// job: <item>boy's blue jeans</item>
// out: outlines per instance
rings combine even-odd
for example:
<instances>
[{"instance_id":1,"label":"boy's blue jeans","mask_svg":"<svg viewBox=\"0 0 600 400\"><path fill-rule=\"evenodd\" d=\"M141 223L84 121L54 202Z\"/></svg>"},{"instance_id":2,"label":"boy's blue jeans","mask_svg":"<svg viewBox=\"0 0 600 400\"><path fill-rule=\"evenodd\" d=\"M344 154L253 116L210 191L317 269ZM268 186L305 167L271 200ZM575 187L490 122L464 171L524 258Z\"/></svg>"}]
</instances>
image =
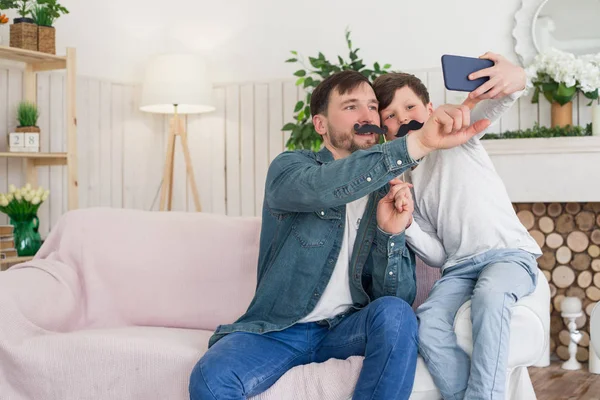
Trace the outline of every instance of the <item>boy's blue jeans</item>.
<instances>
[{"instance_id":1,"label":"boy's blue jeans","mask_svg":"<svg viewBox=\"0 0 600 400\"><path fill-rule=\"evenodd\" d=\"M323 362L330 358L345 359L354 355L365 355L363 366L355 390L354 399L366 400L371 399L391 400L409 399L412 390L418 350L416 317L410 306L403 300L393 297L382 297L372 302L365 308L346 317L332 329L317 323L296 324L282 331L261 334L234 332L222 338L208 350L193 369L189 387L191 400L240 400L259 394L267 389L292 367L313 362Z\"/></svg>"},{"instance_id":2,"label":"boy's blue jeans","mask_svg":"<svg viewBox=\"0 0 600 400\"><path fill-rule=\"evenodd\" d=\"M440 280L436 282L426 302L417 309L417 316L419 323L419 350L430 372L444 399L485 399L504 400L507 361L510 332L511 307L521 298L532 293L537 283L537 263L534 255L525 251L513 250L492 250L450 267L445 270ZM471 359L458 345L453 325L458 309L471 298L471 317L473 329L473 351Z\"/></svg>"}]
</instances>

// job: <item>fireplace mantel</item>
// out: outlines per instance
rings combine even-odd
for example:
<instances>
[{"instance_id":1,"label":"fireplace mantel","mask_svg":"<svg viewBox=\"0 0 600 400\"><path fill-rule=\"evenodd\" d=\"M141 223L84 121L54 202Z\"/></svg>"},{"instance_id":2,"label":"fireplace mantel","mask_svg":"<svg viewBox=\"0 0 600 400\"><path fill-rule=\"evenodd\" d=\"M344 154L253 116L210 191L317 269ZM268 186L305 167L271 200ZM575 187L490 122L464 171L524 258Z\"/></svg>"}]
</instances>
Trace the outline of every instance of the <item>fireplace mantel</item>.
<instances>
[{"instance_id":1,"label":"fireplace mantel","mask_svg":"<svg viewBox=\"0 0 600 400\"><path fill-rule=\"evenodd\" d=\"M589 137L575 137L516 139L481 140L505 185L512 202L577 202L600 201L600 135Z\"/></svg>"}]
</instances>

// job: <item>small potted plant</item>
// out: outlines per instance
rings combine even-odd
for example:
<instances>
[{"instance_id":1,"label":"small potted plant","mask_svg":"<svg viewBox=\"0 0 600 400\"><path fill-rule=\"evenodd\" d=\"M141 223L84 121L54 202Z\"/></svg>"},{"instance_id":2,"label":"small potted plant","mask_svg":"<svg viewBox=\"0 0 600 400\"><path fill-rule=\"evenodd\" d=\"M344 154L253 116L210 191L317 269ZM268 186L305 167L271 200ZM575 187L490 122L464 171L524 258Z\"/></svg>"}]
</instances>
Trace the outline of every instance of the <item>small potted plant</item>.
<instances>
[{"instance_id":1,"label":"small potted plant","mask_svg":"<svg viewBox=\"0 0 600 400\"><path fill-rule=\"evenodd\" d=\"M14 18L14 22L10 27L10 46L30 50L37 51L38 33L37 25L34 22L30 17L33 0L0 0L0 9L16 9L19 16L19 18Z\"/></svg>"},{"instance_id":2,"label":"small potted plant","mask_svg":"<svg viewBox=\"0 0 600 400\"><path fill-rule=\"evenodd\" d=\"M70 12L64 7L56 2L58 0L38 0L36 5L32 9L31 15L38 26L38 51L51 54L56 54L55 45L55 29L53 25L56 19L60 17L61 14L67 14Z\"/></svg>"},{"instance_id":3,"label":"small potted plant","mask_svg":"<svg viewBox=\"0 0 600 400\"><path fill-rule=\"evenodd\" d=\"M27 101L23 101L19 103L17 111L17 119L19 124L16 129L16 133L24 133L24 137L22 142L28 152L39 152L39 140L40 128L36 125L39 117L39 112L36 104Z\"/></svg>"}]
</instances>

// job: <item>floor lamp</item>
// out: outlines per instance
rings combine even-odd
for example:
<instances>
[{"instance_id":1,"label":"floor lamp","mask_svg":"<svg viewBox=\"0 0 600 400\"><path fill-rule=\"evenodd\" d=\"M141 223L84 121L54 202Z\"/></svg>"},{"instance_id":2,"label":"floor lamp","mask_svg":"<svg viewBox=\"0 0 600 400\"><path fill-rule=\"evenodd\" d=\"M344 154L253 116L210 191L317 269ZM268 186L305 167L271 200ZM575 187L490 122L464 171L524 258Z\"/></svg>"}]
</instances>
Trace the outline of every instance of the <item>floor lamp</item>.
<instances>
[{"instance_id":1,"label":"floor lamp","mask_svg":"<svg viewBox=\"0 0 600 400\"><path fill-rule=\"evenodd\" d=\"M163 54L153 58L147 66L143 83L140 110L147 112L173 115L170 121L166 156L160 198L160 211L171 210L172 206L173 176L175 148L176 140L179 136L185 161L186 171L192 191L196 211L201 212L201 205L194 175L188 143L187 133L180 117L181 114L194 114L210 112L215 110L212 99L212 87L207 77L206 65L201 57L193 54Z\"/></svg>"}]
</instances>

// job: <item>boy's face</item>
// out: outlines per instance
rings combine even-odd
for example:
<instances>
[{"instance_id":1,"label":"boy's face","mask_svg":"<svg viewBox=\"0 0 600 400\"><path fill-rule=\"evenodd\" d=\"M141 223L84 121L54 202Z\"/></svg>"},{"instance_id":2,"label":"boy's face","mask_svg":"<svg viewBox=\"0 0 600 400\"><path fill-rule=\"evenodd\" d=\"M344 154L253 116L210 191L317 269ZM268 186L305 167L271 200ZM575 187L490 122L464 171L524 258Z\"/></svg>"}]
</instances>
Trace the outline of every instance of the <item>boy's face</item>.
<instances>
[{"instance_id":1,"label":"boy's face","mask_svg":"<svg viewBox=\"0 0 600 400\"><path fill-rule=\"evenodd\" d=\"M393 100L385 110L380 110L381 121L388 129L386 136L387 141L396 139L396 134L400 126L414 120L422 123L426 122L433 111L432 103L425 105L422 100L418 97L410 87L406 86L396 90Z\"/></svg>"}]
</instances>

